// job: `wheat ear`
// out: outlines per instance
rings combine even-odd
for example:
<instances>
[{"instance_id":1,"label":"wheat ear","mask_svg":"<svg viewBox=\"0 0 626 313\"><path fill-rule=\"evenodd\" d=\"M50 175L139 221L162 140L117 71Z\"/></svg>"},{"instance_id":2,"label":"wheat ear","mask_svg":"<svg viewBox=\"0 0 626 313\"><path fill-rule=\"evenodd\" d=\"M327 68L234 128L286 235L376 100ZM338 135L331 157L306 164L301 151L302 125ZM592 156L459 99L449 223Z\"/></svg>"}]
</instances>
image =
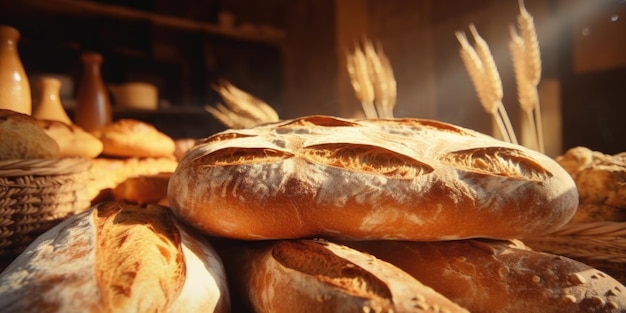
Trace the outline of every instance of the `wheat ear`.
<instances>
[{"instance_id":1,"label":"wheat ear","mask_svg":"<svg viewBox=\"0 0 626 313\"><path fill-rule=\"evenodd\" d=\"M499 130L502 135L504 140L513 143L518 143L505 108L501 101L502 97L502 86L499 74L495 65L495 62L486 42L479 36L474 26L469 25L475 40L476 48L473 47L462 32L456 32L455 34L461 45L460 54L465 66L472 81L481 104L486 111L490 114L498 126Z\"/></svg>"},{"instance_id":2,"label":"wheat ear","mask_svg":"<svg viewBox=\"0 0 626 313\"><path fill-rule=\"evenodd\" d=\"M379 44L379 48L377 50L377 54L381 64L384 78L383 78L387 83L387 89L388 89L385 109L386 107L385 117L389 118L393 118L394 114L393 110L396 104L397 98L397 84L394 73L393 68L389 59Z\"/></svg>"},{"instance_id":3,"label":"wheat ear","mask_svg":"<svg viewBox=\"0 0 626 313\"><path fill-rule=\"evenodd\" d=\"M474 38L477 54L482 62L484 70L484 78L488 83L486 87L491 102L486 106L494 106L504 126L506 134L505 137L508 137L508 141L517 144L518 142L508 115L502 102L503 90L501 79L492 54L487 43L479 34L476 28L472 23L469 27Z\"/></svg>"},{"instance_id":4,"label":"wheat ear","mask_svg":"<svg viewBox=\"0 0 626 313\"><path fill-rule=\"evenodd\" d=\"M518 52L518 62L523 63L523 66L520 65L520 73L515 75L525 76L527 82L524 90L518 89L520 100L520 105L532 107L530 113L537 144L537 149L543 153L545 149L544 144L540 102L537 89L538 84L541 78L542 66L539 43L538 44L537 34L533 18L526 9L523 0L519 0L519 4L520 12L517 18L518 26L520 30L520 34L515 36L512 31L512 40L517 41L516 45L521 45L523 49L515 48L524 52L522 53ZM525 97L524 103L522 103L522 97ZM514 62L516 56L513 54Z\"/></svg>"},{"instance_id":5,"label":"wheat ear","mask_svg":"<svg viewBox=\"0 0 626 313\"><path fill-rule=\"evenodd\" d=\"M364 54L357 45L353 52L347 55L347 68L353 89L357 98L361 103L362 108L367 118L376 118L377 116L374 106L374 92L372 84L369 78L367 67L367 61Z\"/></svg>"},{"instance_id":6,"label":"wheat ear","mask_svg":"<svg viewBox=\"0 0 626 313\"><path fill-rule=\"evenodd\" d=\"M230 110L222 104L217 104L216 107L209 106L205 106L205 109L211 114L219 121L225 125L230 128L245 128L242 126L248 122L244 121L247 119Z\"/></svg>"},{"instance_id":7,"label":"wheat ear","mask_svg":"<svg viewBox=\"0 0 626 313\"><path fill-rule=\"evenodd\" d=\"M213 87L220 95L225 103L231 111L254 120L258 121L259 124L262 123L278 121L278 115L269 105L257 98L227 82L223 82L219 85Z\"/></svg>"},{"instance_id":8,"label":"wheat ear","mask_svg":"<svg viewBox=\"0 0 626 313\"><path fill-rule=\"evenodd\" d=\"M536 86L540 81L542 69L542 65L538 40L533 18L526 9L523 0L519 0L520 13L517 19L521 37L523 39L526 63L527 69L526 74L531 83L532 83Z\"/></svg>"},{"instance_id":9,"label":"wheat ear","mask_svg":"<svg viewBox=\"0 0 626 313\"><path fill-rule=\"evenodd\" d=\"M250 105L247 108L247 109L254 112L256 119L263 122L275 122L279 120L279 115L270 105L256 97L240 89L229 82L225 82L224 86L228 93L234 98L238 99L242 103L246 103Z\"/></svg>"},{"instance_id":10,"label":"wheat ear","mask_svg":"<svg viewBox=\"0 0 626 313\"><path fill-rule=\"evenodd\" d=\"M534 115L534 111L536 104L537 93L536 86L530 81L526 72L528 70L526 63L524 42L512 25L510 28L511 39L509 43L509 49L512 57L514 73L518 96L518 100L523 111L526 115L533 134L536 148L539 148L539 141L537 135L538 133Z\"/></svg>"},{"instance_id":11,"label":"wheat ear","mask_svg":"<svg viewBox=\"0 0 626 313\"><path fill-rule=\"evenodd\" d=\"M363 44L363 48L367 61L368 67L367 67L370 80L372 82L374 93L374 97L375 105L378 117L392 117L393 113L392 104L390 100L395 97L392 94L392 84L395 84L395 79L388 77L388 73L383 64L380 58L380 52L375 49L371 41L365 40Z\"/></svg>"},{"instance_id":12,"label":"wheat ear","mask_svg":"<svg viewBox=\"0 0 626 313\"><path fill-rule=\"evenodd\" d=\"M463 32L454 32L461 46L460 52L460 56L463 62L473 84L481 105L490 114L494 114L493 107L485 105L490 102L489 101L485 84L485 81L482 79L484 71L482 63L476 52L470 44L466 36Z\"/></svg>"}]
</instances>

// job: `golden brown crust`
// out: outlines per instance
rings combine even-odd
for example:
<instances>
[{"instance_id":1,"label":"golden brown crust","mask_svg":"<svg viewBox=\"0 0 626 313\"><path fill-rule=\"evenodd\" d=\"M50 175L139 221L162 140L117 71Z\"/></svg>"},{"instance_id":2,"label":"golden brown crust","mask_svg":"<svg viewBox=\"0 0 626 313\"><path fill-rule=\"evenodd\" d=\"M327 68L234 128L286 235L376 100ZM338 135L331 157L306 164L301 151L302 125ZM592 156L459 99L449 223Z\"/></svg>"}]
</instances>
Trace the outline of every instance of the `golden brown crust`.
<instances>
[{"instance_id":1,"label":"golden brown crust","mask_svg":"<svg viewBox=\"0 0 626 313\"><path fill-rule=\"evenodd\" d=\"M38 125L36 119L28 115L5 109L0 109L0 148L0 160L23 159L42 159L55 158L59 157L59 147L55 140L45 133L43 129Z\"/></svg>"},{"instance_id":2,"label":"golden brown crust","mask_svg":"<svg viewBox=\"0 0 626 313\"><path fill-rule=\"evenodd\" d=\"M565 224L573 215L578 203L578 195L571 176L552 159L535 151L516 145L508 144L470 130L436 121L415 119L388 119L353 120L321 116L311 116L242 130L229 130L199 141L180 162L170 181L168 196L171 206L180 217L197 228L214 235L242 239L271 239L313 237L368 239L446 240L473 237L512 238L549 232Z\"/></svg>"},{"instance_id":3,"label":"golden brown crust","mask_svg":"<svg viewBox=\"0 0 626 313\"><path fill-rule=\"evenodd\" d=\"M233 293L240 292L239 296L255 312L447 312L467 312L467 311L390 264L371 256L343 246L329 242L306 240L282 240L258 244L252 243L232 248L225 253L228 274L232 279Z\"/></svg>"},{"instance_id":4,"label":"golden brown crust","mask_svg":"<svg viewBox=\"0 0 626 313\"><path fill-rule=\"evenodd\" d=\"M538 312L561 312L565 313L586 312L626 312L626 288L619 282L605 273L579 262L564 257L531 250L519 241L470 240L443 242L405 242L401 241L371 242L347 242L348 246L371 253L379 258L397 266L419 280L472 312L504 312L515 313Z\"/></svg>"},{"instance_id":5,"label":"golden brown crust","mask_svg":"<svg viewBox=\"0 0 626 313\"><path fill-rule=\"evenodd\" d=\"M60 149L59 156L73 157L96 158L103 150L103 144L99 139L84 130L80 126L73 124L67 124L63 122L54 120L46 120L38 119L38 125L51 137L56 141Z\"/></svg>"},{"instance_id":6,"label":"golden brown crust","mask_svg":"<svg viewBox=\"0 0 626 313\"><path fill-rule=\"evenodd\" d=\"M103 153L110 156L129 157L173 157L175 149L174 141L167 135L159 131L152 125L138 120L130 119L122 119L104 126L92 133L103 142Z\"/></svg>"},{"instance_id":7,"label":"golden brown crust","mask_svg":"<svg viewBox=\"0 0 626 313\"><path fill-rule=\"evenodd\" d=\"M168 210L159 206L142 207L114 203L99 206L93 217L97 242L95 249L95 278L102 297L102 306L112 311L122 312L136 310L140 312L153 312L164 311L177 297L184 283L186 269L181 244L181 237ZM154 296L151 301L142 301L141 294Z\"/></svg>"},{"instance_id":8,"label":"golden brown crust","mask_svg":"<svg viewBox=\"0 0 626 313\"><path fill-rule=\"evenodd\" d=\"M169 209L158 205L139 206L118 202L103 202L89 210L71 217L45 233L34 242L7 268L0 274L0 308L6 312L194 312L201 308L207 311L228 312L230 302L223 266L215 251L202 237L180 225L173 217Z\"/></svg>"},{"instance_id":9,"label":"golden brown crust","mask_svg":"<svg viewBox=\"0 0 626 313\"><path fill-rule=\"evenodd\" d=\"M615 221L619 222L626 221L626 152L613 155L609 155L580 146L568 150L562 155L557 157L556 161L567 170L576 184L579 195L579 208L571 223L607 221Z\"/></svg>"}]
</instances>

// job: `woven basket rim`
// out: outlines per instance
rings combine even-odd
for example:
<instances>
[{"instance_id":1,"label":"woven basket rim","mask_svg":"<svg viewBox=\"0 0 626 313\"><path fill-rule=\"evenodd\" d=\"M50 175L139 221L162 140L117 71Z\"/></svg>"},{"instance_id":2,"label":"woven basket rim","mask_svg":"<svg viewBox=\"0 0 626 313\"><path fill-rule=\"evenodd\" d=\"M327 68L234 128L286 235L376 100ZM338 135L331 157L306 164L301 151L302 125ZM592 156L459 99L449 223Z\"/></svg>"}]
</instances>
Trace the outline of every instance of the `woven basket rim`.
<instances>
[{"instance_id":1,"label":"woven basket rim","mask_svg":"<svg viewBox=\"0 0 626 313\"><path fill-rule=\"evenodd\" d=\"M83 157L61 157L63 158L43 159L26 159L0 160L0 177L12 177L33 175L34 176L38 176L61 175L77 173L87 170L91 165L90 160Z\"/></svg>"}]
</instances>

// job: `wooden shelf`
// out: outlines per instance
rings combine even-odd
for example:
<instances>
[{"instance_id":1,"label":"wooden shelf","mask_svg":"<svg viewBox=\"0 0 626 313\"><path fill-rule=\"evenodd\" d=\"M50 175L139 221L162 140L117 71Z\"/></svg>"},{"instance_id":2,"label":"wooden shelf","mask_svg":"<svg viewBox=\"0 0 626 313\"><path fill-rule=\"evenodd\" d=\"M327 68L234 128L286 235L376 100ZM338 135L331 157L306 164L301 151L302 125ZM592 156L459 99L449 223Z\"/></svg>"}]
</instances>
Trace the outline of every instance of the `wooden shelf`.
<instances>
[{"instance_id":1,"label":"wooden shelf","mask_svg":"<svg viewBox=\"0 0 626 313\"><path fill-rule=\"evenodd\" d=\"M85 0L23 0L14 4L33 9L44 10L48 12L79 15L90 15L146 21L150 22L158 26L192 32L193 31L202 32L211 35L245 41L262 43L277 46L281 46L285 38L285 34L283 30L273 28L269 30L259 26L254 29L225 28L215 24L187 19L164 14L150 12L129 8L123 6L99 3Z\"/></svg>"}]
</instances>

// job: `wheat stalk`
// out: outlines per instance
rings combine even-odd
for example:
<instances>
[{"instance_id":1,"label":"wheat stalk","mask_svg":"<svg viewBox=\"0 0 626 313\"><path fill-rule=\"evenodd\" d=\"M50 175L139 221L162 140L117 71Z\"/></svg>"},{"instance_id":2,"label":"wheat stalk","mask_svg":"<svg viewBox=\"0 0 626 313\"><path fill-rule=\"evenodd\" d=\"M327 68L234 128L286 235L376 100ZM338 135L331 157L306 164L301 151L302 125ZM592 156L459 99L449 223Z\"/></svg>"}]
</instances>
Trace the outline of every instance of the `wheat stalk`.
<instances>
[{"instance_id":1,"label":"wheat stalk","mask_svg":"<svg viewBox=\"0 0 626 313\"><path fill-rule=\"evenodd\" d=\"M219 104L215 107L209 106L205 106L205 109L211 114L219 121L225 125L230 128L243 128L243 124L245 123L243 118L236 113L226 108L221 104Z\"/></svg>"},{"instance_id":2,"label":"wheat stalk","mask_svg":"<svg viewBox=\"0 0 626 313\"><path fill-rule=\"evenodd\" d=\"M249 128L260 124L279 121L279 117L276 111L266 103L244 91L227 82L221 82L221 84L212 87L218 92L222 98L225 104L218 103L215 108L208 105L204 108L218 120L230 128Z\"/></svg>"},{"instance_id":3,"label":"wheat stalk","mask_svg":"<svg viewBox=\"0 0 626 313\"><path fill-rule=\"evenodd\" d=\"M465 34L461 32L454 32L461 46L460 55L476 91L479 101L485 110L490 114L494 114L495 112L492 106L486 106L490 101L485 82L482 78L484 75L484 70L482 62L469 42Z\"/></svg>"},{"instance_id":4,"label":"wheat stalk","mask_svg":"<svg viewBox=\"0 0 626 313\"><path fill-rule=\"evenodd\" d=\"M381 59L382 52L376 50L370 40L365 40L363 44L363 48L367 61L368 67L367 67L370 80L373 86L375 105L378 117L393 117L393 105L392 101L396 96L392 94L395 90L395 80L393 76L389 77L390 67L386 68Z\"/></svg>"},{"instance_id":5,"label":"wheat stalk","mask_svg":"<svg viewBox=\"0 0 626 313\"><path fill-rule=\"evenodd\" d=\"M490 102L487 106L495 106L499 116L496 120L501 119L500 123L504 124L505 132L504 137L510 142L517 144L518 142L508 115L502 102L503 90L501 79L492 54L486 41L481 37L473 24L469 24L469 28L474 38L476 52L482 63L484 70L483 77L488 83L485 88L487 89Z\"/></svg>"},{"instance_id":6,"label":"wheat stalk","mask_svg":"<svg viewBox=\"0 0 626 313\"><path fill-rule=\"evenodd\" d=\"M377 115L374 106L374 92L372 84L369 78L367 60L363 52L357 45L352 54L347 54L347 67L353 89L357 98L361 103L362 108L367 118L375 118Z\"/></svg>"},{"instance_id":7,"label":"wheat stalk","mask_svg":"<svg viewBox=\"0 0 626 313\"><path fill-rule=\"evenodd\" d=\"M220 95L227 106L234 112L243 116L246 116L261 123L278 121L278 114L268 104L236 87L228 82L222 82L221 84L213 87Z\"/></svg>"},{"instance_id":8,"label":"wheat stalk","mask_svg":"<svg viewBox=\"0 0 626 313\"><path fill-rule=\"evenodd\" d=\"M259 121L268 122L275 122L279 120L278 113L269 105L265 102L238 88L229 82L224 82L224 88L227 92L223 95L231 96L231 99L236 99L235 101L239 102L243 104L245 103L250 104L245 108L249 111L253 112Z\"/></svg>"},{"instance_id":9,"label":"wheat stalk","mask_svg":"<svg viewBox=\"0 0 626 313\"><path fill-rule=\"evenodd\" d=\"M519 0L520 13L517 19L521 37L523 39L526 63L527 68L526 74L531 82L536 86L540 81L542 69L542 65L538 40L533 18L526 9L523 0Z\"/></svg>"},{"instance_id":10,"label":"wheat stalk","mask_svg":"<svg viewBox=\"0 0 626 313\"><path fill-rule=\"evenodd\" d=\"M478 33L474 25L470 25L470 29L474 38L476 47L473 47L462 32L456 32L455 34L461 45L460 54L465 66L472 81L482 106L492 117L498 126L504 140L517 144L517 139L505 108L502 102L502 97L503 93L501 80L491 52L486 42Z\"/></svg>"},{"instance_id":11,"label":"wheat stalk","mask_svg":"<svg viewBox=\"0 0 626 313\"><path fill-rule=\"evenodd\" d=\"M503 91L501 79L491 52L489 47L485 40L480 36L476 28L473 24L468 25L474 40L474 48L483 66L484 71L483 73L483 77L487 82L485 86L490 102L486 104L488 111L493 112L497 106L497 102L501 100L503 96Z\"/></svg>"},{"instance_id":12,"label":"wheat stalk","mask_svg":"<svg viewBox=\"0 0 626 313\"><path fill-rule=\"evenodd\" d=\"M517 32L511 25L510 29L511 39L509 43L509 49L512 57L514 73L520 106L527 117L528 123L535 138L534 139L536 147L539 148L539 143L537 135L537 130L533 112L536 104L537 91L533 83L529 79L526 73L528 69L526 65L526 58L524 42Z\"/></svg>"},{"instance_id":13,"label":"wheat stalk","mask_svg":"<svg viewBox=\"0 0 626 313\"><path fill-rule=\"evenodd\" d=\"M510 48L512 56L518 91L518 97L521 107L527 114L531 122L534 135L538 150L543 153L545 149L544 145L540 103L537 88L539 82L541 77L542 65L541 61L540 50L533 18L525 8L523 0L519 0L519 4L520 12L517 18L518 26L520 30L519 35L512 26Z\"/></svg>"},{"instance_id":14,"label":"wheat stalk","mask_svg":"<svg viewBox=\"0 0 626 313\"><path fill-rule=\"evenodd\" d=\"M518 100L523 111L531 114L536 102L532 98L533 86L532 82L528 79L528 75L526 73L527 69L525 55L524 41L518 34L514 27L510 27L511 39L509 43L509 49L512 57L515 79L518 92Z\"/></svg>"},{"instance_id":15,"label":"wheat stalk","mask_svg":"<svg viewBox=\"0 0 626 313\"><path fill-rule=\"evenodd\" d=\"M387 99L388 103L386 115L389 119L393 117L393 108L395 107L397 99L397 84L395 78L394 72L389 59L380 46L378 56L383 68L384 75L388 85L388 97Z\"/></svg>"}]
</instances>

